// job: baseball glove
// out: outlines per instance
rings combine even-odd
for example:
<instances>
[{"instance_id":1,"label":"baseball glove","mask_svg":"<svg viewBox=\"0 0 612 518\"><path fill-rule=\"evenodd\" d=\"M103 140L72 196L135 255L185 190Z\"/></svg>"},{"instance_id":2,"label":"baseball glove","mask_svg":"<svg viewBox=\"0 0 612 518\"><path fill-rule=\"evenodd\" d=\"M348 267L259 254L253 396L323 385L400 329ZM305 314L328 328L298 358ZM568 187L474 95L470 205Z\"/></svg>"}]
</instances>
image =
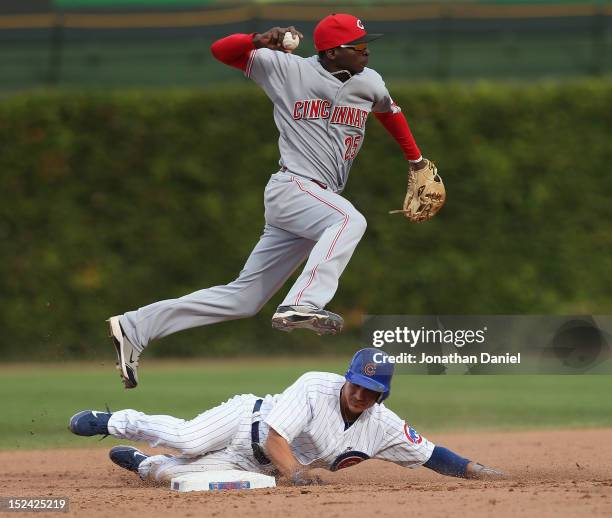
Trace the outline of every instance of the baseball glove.
<instances>
[{"instance_id":1,"label":"baseball glove","mask_svg":"<svg viewBox=\"0 0 612 518\"><path fill-rule=\"evenodd\" d=\"M402 213L409 219L414 222L426 221L430 219L441 209L445 202L446 198L446 194L445 187L434 163L426 159L426 166L418 170L410 169L408 176L408 186L407 191L403 205L403 209L390 211L390 214Z\"/></svg>"}]
</instances>

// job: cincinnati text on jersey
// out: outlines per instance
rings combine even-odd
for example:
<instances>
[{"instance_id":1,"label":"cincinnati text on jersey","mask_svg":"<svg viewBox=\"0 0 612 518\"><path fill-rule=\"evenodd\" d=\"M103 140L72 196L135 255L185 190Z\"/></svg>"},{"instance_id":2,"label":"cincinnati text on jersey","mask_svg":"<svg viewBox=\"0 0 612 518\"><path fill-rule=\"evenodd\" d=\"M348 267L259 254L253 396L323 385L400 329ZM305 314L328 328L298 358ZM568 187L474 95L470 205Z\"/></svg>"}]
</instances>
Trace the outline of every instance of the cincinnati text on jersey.
<instances>
[{"instance_id":1,"label":"cincinnati text on jersey","mask_svg":"<svg viewBox=\"0 0 612 518\"><path fill-rule=\"evenodd\" d=\"M307 99L295 101L293 109L293 120L310 119L326 119L330 118L331 101L324 99ZM364 128L369 112L360 108L349 106L335 106L331 112L330 124L334 124L345 125L358 128Z\"/></svg>"}]
</instances>

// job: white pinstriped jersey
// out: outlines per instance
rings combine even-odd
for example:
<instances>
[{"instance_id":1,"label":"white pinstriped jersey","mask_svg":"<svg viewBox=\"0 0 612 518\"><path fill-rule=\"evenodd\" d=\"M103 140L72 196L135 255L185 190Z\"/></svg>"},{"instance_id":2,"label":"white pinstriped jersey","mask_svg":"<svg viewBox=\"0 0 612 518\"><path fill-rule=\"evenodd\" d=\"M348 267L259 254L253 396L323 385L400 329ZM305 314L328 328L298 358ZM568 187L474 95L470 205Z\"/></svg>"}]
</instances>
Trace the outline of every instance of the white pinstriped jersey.
<instances>
[{"instance_id":1,"label":"white pinstriped jersey","mask_svg":"<svg viewBox=\"0 0 612 518\"><path fill-rule=\"evenodd\" d=\"M341 454L351 451L362 452L370 457L389 461L408 467L418 467L430 458L435 445L419 434L383 404L376 404L367 410L346 430L340 408L340 391L345 381L344 377L336 374L323 372L310 372L303 375L280 395L265 398L262 408L263 425L261 441L263 445L270 426L289 442L296 458L303 464L329 468Z\"/></svg>"},{"instance_id":2,"label":"white pinstriped jersey","mask_svg":"<svg viewBox=\"0 0 612 518\"><path fill-rule=\"evenodd\" d=\"M264 447L271 426L289 442L295 456L301 464L330 469L346 467L369 457L390 461L406 467L417 467L429 460L435 445L419 434L383 404L376 404L364 412L347 430L340 410L340 391L346 379L336 374L310 371L302 376L281 394L265 396L260 410L259 443ZM182 474L202 471L237 469L269 473L275 468L272 464L262 464L254 458L252 444L253 407L258 397L250 393L236 396L188 421L167 415L149 415L130 409L114 412L108 423L109 433L114 437L147 442L153 447L171 448L180 451L180 456L154 455L142 463L139 470L142 477L157 480L165 480Z\"/></svg>"},{"instance_id":3,"label":"white pinstriped jersey","mask_svg":"<svg viewBox=\"0 0 612 518\"><path fill-rule=\"evenodd\" d=\"M252 50L244 74L256 82L263 89L274 104L274 119L279 131L280 165L293 173L322 182L335 192L341 192L345 187L352 164L363 142L366 118L371 111L380 112L401 111L393 102L383 80L378 73L367 67L360 73L343 82L329 72L321 65L317 56L306 58L265 48Z\"/></svg>"}]
</instances>

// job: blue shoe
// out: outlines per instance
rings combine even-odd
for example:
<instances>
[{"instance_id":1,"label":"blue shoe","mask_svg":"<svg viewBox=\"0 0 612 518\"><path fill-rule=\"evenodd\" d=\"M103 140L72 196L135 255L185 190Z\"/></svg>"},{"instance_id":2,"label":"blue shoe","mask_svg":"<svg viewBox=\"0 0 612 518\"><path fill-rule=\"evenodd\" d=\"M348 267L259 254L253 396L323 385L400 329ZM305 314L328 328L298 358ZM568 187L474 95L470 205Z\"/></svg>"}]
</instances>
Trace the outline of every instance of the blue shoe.
<instances>
[{"instance_id":1,"label":"blue shoe","mask_svg":"<svg viewBox=\"0 0 612 518\"><path fill-rule=\"evenodd\" d=\"M121 445L112 448L109 453L110 460L114 463L123 468L133 472L138 473L138 469L140 465L148 456L134 447Z\"/></svg>"},{"instance_id":2,"label":"blue shoe","mask_svg":"<svg viewBox=\"0 0 612 518\"><path fill-rule=\"evenodd\" d=\"M69 427L73 434L84 436L105 435L109 435L108 428L108 422L112 414L109 412L89 410L85 410L78 413L73 416L70 421Z\"/></svg>"}]
</instances>

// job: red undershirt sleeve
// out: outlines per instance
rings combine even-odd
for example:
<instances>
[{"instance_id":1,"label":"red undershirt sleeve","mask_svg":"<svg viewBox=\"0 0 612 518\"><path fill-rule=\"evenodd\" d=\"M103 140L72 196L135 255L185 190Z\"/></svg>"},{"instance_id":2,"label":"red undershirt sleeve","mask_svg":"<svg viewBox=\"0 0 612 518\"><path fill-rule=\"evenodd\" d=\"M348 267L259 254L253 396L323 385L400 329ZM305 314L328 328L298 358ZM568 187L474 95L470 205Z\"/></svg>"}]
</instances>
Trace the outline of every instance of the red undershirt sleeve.
<instances>
[{"instance_id":1,"label":"red undershirt sleeve","mask_svg":"<svg viewBox=\"0 0 612 518\"><path fill-rule=\"evenodd\" d=\"M405 117L401 111L396 112L391 111L387 112L374 112L374 114L384 127L399 144L406 158L413 161L419 160L422 156L413 136L407 121Z\"/></svg>"},{"instance_id":2,"label":"red undershirt sleeve","mask_svg":"<svg viewBox=\"0 0 612 518\"><path fill-rule=\"evenodd\" d=\"M256 48L253 42L253 34L234 34L213 42L211 46L211 53L215 58L225 64L241 70L245 72L251 51Z\"/></svg>"}]
</instances>

